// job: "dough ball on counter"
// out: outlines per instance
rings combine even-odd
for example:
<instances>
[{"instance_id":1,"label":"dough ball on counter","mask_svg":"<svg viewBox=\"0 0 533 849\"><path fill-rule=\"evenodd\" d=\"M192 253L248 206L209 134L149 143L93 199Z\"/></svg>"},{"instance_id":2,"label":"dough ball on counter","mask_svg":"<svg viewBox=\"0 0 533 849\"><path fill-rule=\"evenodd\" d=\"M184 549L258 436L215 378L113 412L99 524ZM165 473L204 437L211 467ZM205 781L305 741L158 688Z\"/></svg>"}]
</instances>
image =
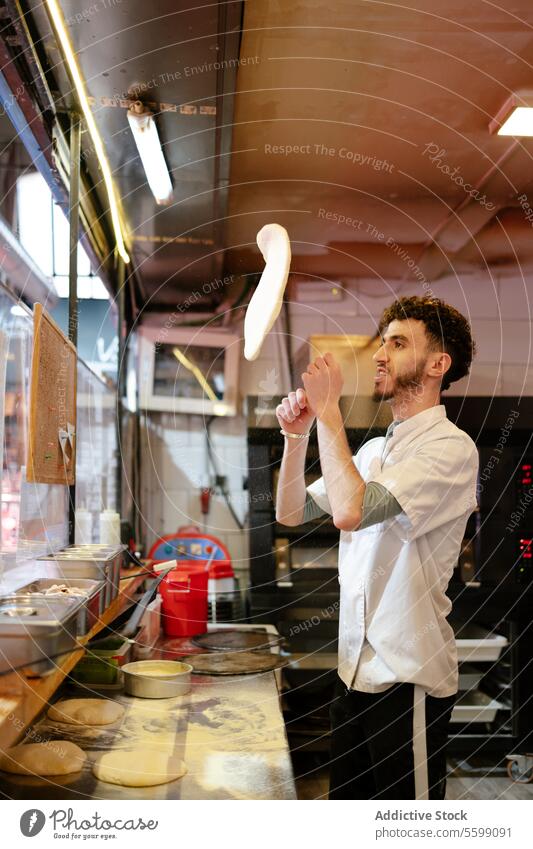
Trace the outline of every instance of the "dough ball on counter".
<instances>
[{"instance_id":1,"label":"dough ball on counter","mask_svg":"<svg viewBox=\"0 0 533 849\"><path fill-rule=\"evenodd\" d=\"M100 781L125 786L137 787L152 786L171 782L185 775L187 771L185 763L177 756L155 751L148 749L138 749L130 751L122 751L118 750L106 753L100 756L93 765L93 773Z\"/></svg>"},{"instance_id":2,"label":"dough ball on counter","mask_svg":"<svg viewBox=\"0 0 533 849\"><path fill-rule=\"evenodd\" d=\"M0 755L0 769L9 773L34 776L58 776L79 772L87 759L85 752L77 745L68 741L55 740L45 743L39 743L21 744L8 749Z\"/></svg>"},{"instance_id":3,"label":"dough ball on counter","mask_svg":"<svg viewBox=\"0 0 533 849\"><path fill-rule=\"evenodd\" d=\"M112 724L124 716L125 710L123 706L116 702L106 699L89 699L70 699L61 701L49 708L47 715L50 720L79 725L98 726Z\"/></svg>"}]
</instances>

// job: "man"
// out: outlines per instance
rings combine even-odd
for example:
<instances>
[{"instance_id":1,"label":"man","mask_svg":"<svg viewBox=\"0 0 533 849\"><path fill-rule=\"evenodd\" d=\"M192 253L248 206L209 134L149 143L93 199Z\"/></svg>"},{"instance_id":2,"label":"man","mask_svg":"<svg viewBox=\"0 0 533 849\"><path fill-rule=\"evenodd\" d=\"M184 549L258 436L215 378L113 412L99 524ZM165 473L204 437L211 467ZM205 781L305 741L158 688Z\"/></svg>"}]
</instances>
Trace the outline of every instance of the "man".
<instances>
[{"instance_id":1,"label":"man","mask_svg":"<svg viewBox=\"0 0 533 849\"><path fill-rule=\"evenodd\" d=\"M475 510L478 454L472 439L448 420L439 393L468 373L475 348L468 322L456 309L434 297L401 297L384 311L379 326L381 345L375 354L374 400L390 402L393 419L385 437L370 439L352 457L339 408L342 383L340 368L330 353L316 359L302 376L304 387L284 398L276 411L286 442L280 473L276 504L277 521L292 526L329 512L340 531L339 560L340 603L338 677L331 705L331 756L330 799L443 799L445 795L446 747L449 720L458 687L458 664L453 631L447 620L452 605L445 592L457 560L468 517ZM322 477L305 488L304 471L307 437L316 417Z\"/></svg>"}]
</instances>

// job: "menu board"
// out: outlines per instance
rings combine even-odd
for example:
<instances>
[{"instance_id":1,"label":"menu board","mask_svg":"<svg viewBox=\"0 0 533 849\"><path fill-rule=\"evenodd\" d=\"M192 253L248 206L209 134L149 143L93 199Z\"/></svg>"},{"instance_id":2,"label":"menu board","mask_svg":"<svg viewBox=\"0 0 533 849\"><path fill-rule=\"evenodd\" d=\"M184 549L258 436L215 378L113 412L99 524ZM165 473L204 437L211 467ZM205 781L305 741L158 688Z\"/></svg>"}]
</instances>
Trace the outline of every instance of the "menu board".
<instances>
[{"instance_id":1,"label":"menu board","mask_svg":"<svg viewBox=\"0 0 533 849\"><path fill-rule=\"evenodd\" d=\"M28 482L71 485L75 483L76 393L77 354L74 346L40 304L36 302L34 309L33 345L31 371L27 474Z\"/></svg>"}]
</instances>

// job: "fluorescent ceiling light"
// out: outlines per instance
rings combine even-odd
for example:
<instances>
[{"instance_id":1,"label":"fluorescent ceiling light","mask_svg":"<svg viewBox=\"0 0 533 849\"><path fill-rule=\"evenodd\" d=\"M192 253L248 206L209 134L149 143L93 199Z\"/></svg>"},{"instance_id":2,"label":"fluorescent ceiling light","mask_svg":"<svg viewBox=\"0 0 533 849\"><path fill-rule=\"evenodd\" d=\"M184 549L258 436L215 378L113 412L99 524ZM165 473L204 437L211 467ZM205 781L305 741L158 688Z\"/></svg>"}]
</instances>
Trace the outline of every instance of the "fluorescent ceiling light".
<instances>
[{"instance_id":1,"label":"fluorescent ceiling light","mask_svg":"<svg viewBox=\"0 0 533 849\"><path fill-rule=\"evenodd\" d=\"M118 253L125 263L129 263L130 259L125 245L118 202L112 177L111 169L105 153L104 146L92 114L88 101L84 83L65 24L62 12L56 0L44 0L63 52L63 57L67 65L73 83L76 90L78 99L99 163L108 195L109 205Z\"/></svg>"},{"instance_id":2,"label":"fluorescent ceiling light","mask_svg":"<svg viewBox=\"0 0 533 849\"><path fill-rule=\"evenodd\" d=\"M533 107L516 107L498 131L498 135L515 136L533 136Z\"/></svg>"},{"instance_id":3,"label":"fluorescent ceiling light","mask_svg":"<svg viewBox=\"0 0 533 849\"><path fill-rule=\"evenodd\" d=\"M165 160L153 114L149 110L145 110L142 102L138 101L128 109L128 120L146 176L150 188L158 204L168 204L172 198L172 186L168 169Z\"/></svg>"},{"instance_id":4,"label":"fluorescent ceiling light","mask_svg":"<svg viewBox=\"0 0 533 849\"><path fill-rule=\"evenodd\" d=\"M514 93L510 96L489 125L489 130L492 134L496 133L502 136L524 137L533 136L533 92L528 90Z\"/></svg>"}]
</instances>

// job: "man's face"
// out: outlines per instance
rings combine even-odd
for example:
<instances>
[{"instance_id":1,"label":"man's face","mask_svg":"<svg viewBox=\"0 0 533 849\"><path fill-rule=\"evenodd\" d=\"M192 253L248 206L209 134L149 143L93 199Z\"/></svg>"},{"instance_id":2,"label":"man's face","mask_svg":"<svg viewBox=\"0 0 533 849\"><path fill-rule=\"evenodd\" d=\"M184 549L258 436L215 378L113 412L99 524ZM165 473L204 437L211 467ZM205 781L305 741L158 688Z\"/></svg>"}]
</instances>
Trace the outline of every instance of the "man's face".
<instances>
[{"instance_id":1,"label":"man's face","mask_svg":"<svg viewBox=\"0 0 533 849\"><path fill-rule=\"evenodd\" d=\"M404 320L393 320L384 330L382 336L382 344L373 356L376 366L373 397L375 401L383 401L405 396L408 392L418 392L423 384L428 353L427 346L428 342L424 323L416 319L406 319Z\"/></svg>"}]
</instances>

